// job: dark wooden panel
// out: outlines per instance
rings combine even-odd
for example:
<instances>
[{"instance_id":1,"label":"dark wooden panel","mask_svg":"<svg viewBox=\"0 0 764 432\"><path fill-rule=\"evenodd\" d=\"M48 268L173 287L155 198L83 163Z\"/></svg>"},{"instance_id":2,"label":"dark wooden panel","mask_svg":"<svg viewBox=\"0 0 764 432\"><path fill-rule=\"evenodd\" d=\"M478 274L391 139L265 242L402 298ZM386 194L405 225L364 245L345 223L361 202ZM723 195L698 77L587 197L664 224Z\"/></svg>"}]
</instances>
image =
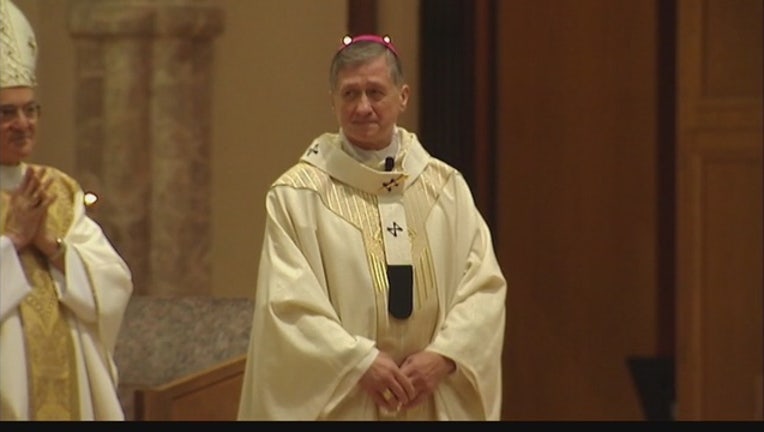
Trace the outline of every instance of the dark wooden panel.
<instances>
[{"instance_id":1,"label":"dark wooden panel","mask_svg":"<svg viewBox=\"0 0 764 432\"><path fill-rule=\"evenodd\" d=\"M677 163L677 418L682 420L764 420L764 288L762 284L762 118L762 2L753 0L678 0L677 59L678 70Z\"/></svg>"},{"instance_id":2,"label":"dark wooden panel","mask_svg":"<svg viewBox=\"0 0 764 432\"><path fill-rule=\"evenodd\" d=\"M377 33L377 0L348 0L348 31L350 35L369 34Z\"/></svg>"},{"instance_id":3,"label":"dark wooden panel","mask_svg":"<svg viewBox=\"0 0 764 432\"><path fill-rule=\"evenodd\" d=\"M474 91L475 84L474 67L474 3L469 0L422 0L420 4L420 136L430 152L460 170L471 185L475 183L473 151L474 141L474 112L475 108Z\"/></svg>"},{"instance_id":4,"label":"dark wooden panel","mask_svg":"<svg viewBox=\"0 0 764 432\"><path fill-rule=\"evenodd\" d=\"M495 62L496 12L496 0L475 0L473 4L474 8L474 57L473 61L474 75L474 91L472 97L474 101L474 121L472 153L473 157L473 192L478 206L491 227L495 226L496 211L495 202L496 160L495 156L496 150L496 66Z\"/></svg>"},{"instance_id":5,"label":"dark wooden panel","mask_svg":"<svg viewBox=\"0 0 764 432\"><path fill-rule=\"evenodd\" d=\"M160 387L139 389L135 391L135 405L136 421L235 421L237 418L239 402L247 356L238 356L194 374L179 378Z\"/></svg>"},{"instance_id":6,"label":"dark wooden panel","mask_svg":"<svg viewBox=\"0 0 764 432\"><path fill-rule=\"evenodd\" d=\"M702 62L703 84L703 91L706 97L719 97L727 99L762 94L762 52L764 40L761 23L764 18L764 3L760 0L726 0L724 1L707 1L705 5L704 22L702 27L703 41L703 58Z\"/></svg>"},{"instance_id":7,"label":"dark wooden panel","mask_svg":"<svg viewBox=\"0 0 764 432\"><path fill-rule=\"evenodd\" d=\"M627 365L627 358L633 355L651 357L659 354L658 338L665 323L659 315L661 296L658 281L659 213L658 185L659 89L659 9L656 2L621 0L516 0L497 3L497 167L497 250L508 279L508 328L505 354L504 417L515 420L636 420L644 417Z\"/></svg>"}]
</instances>

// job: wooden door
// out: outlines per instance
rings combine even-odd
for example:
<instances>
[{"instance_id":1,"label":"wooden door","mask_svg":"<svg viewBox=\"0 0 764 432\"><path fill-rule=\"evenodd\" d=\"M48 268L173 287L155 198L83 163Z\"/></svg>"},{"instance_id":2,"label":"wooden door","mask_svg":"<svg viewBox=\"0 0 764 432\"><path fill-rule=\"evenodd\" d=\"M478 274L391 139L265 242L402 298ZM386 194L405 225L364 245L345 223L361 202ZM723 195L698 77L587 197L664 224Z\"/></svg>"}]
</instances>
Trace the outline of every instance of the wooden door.
<instances>
[{"instance_id":1,"label":"wooden door","mask_svg":"<svg viewBox=\"0 0 764 432\"><path fill-rule=\"evenodd\" d=\"M659 122L658 6L656 2L624 0L514 0L497 2L496 76L497 80L496 249L508 279L508 318L504 367L504 418L512 420L640 420L644 414L626 362L629 355L652 356L659 354L663 311L659 262L660 253Z\"/></svg>"},{"instance_id":2,"label":"wooden door","mask_svg":"<svg viewBox=\"0 0 764 432\"><path fill-rule=\"evenodd\" d=\"M678 16L677 207L677 417L684 420L762 420L764 385L762 377L764 341L762 266L762 22L764 17L761 0L679 0Z\"/></svg>"}]
</instances>

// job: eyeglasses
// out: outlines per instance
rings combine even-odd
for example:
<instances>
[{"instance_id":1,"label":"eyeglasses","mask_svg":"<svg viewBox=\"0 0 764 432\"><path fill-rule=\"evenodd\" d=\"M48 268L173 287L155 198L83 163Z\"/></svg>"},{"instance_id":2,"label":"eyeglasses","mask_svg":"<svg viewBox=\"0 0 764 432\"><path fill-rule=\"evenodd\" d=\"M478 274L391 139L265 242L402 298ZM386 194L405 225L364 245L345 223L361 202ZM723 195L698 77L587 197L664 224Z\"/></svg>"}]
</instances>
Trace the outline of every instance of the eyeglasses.
<instances>
[{"instance_id":1,"label":"eyeglasses","mask_svg":"<svg viewBox=\"0 0 764 432\"><path fill-rule=\"evenodd\" d=\"M33 121L38 119L41 114L41 107L39 103L33 102L21 106L11 105L0 105L0 124L8 124L20 118L21 112L27 120Z\"/></svg>"}]
</instances>

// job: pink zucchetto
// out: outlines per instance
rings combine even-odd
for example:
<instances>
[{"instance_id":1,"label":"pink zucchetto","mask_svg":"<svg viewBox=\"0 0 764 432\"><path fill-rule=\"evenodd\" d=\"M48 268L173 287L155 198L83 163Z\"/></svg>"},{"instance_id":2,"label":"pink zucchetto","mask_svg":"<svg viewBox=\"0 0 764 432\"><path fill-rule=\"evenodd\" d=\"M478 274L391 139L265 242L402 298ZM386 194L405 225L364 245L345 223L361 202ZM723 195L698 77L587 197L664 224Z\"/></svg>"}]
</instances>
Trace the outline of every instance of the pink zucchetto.
<instances>
[{"instance_id":1,"label":"pink zucchetto","mask_svg":"<svg viewBox=\"0 0 764 432\"><path fill-rule=\"evenodd\" d=\"M389 49L397 58L398 56L397 51L392 43L390 36L386 35L382 36L371 34L363 34L352 37L349 35L344 36L342 43L338 49L338 52L348 46L358 42L364 41L377 43L382 45Z\"/></svg>"}]
</instances>

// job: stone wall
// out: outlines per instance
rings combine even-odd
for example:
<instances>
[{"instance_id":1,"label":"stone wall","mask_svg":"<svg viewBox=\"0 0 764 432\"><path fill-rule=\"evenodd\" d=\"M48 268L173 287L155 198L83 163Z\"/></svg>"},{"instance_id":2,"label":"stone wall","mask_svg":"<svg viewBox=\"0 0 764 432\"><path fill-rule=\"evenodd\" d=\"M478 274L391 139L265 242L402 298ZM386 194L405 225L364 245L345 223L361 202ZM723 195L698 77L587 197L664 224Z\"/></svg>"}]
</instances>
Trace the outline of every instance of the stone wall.
<instances>
[{"instance_id":1,"label":"stone wall","mask_svg":"<svg viewBox=\"0 0 764 432\"><path fill-rule=\"evenodd\" d=\"M134 419L134 390L140 388L154 388L206 369L233 358L247 353L254 305L251 299L225 298L216 298L205 296L162 297L153 296L134 296L129 303L115 350L115 357L120 379L120 397L128 420Z\"/></svg>"}]
</instances>

